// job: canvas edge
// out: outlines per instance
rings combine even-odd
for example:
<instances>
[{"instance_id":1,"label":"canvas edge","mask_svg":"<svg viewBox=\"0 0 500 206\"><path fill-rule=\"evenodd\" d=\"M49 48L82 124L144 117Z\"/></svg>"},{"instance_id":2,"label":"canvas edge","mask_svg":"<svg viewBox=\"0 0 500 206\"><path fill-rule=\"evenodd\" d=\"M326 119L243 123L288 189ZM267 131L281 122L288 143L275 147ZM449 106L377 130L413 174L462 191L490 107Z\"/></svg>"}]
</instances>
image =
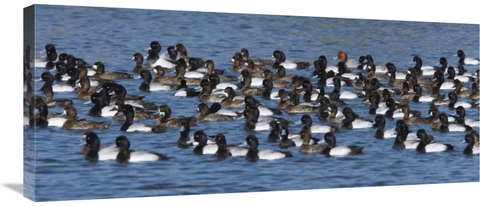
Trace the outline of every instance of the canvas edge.
<instances>
[{"instance_id":1,"label":"canvas edge","mask_svg":"<svg viewBox=\"0 0 500 206\"><path fill-rule=\"evenodd\" d=\"M35 194L35 162L36 158L35 147L35 143L36 129L27 127L25 127L23 134L23 196L29 200L36 201ZM23 8L23 28L24 70L24 84L31 83L31 85L35 85L32 75L30 79L26 79L27 71L34 75L34 57L36 48L34 48L35 42L35 5L30 5L30 6ZM25 98L29 98L28 92L23 91L23 95Z\"/></svg>"}]
</instances>

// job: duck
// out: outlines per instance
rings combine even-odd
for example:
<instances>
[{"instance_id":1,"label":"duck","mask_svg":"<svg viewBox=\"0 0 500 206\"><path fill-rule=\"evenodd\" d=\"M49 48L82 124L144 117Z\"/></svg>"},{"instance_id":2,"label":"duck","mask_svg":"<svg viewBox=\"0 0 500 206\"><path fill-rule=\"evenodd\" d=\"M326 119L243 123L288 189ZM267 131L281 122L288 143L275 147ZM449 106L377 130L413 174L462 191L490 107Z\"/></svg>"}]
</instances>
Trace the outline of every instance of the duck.
<instances>
[{"instance_id":1,"label":"duck","mask_svg":"<svg viewBox=\"0 0 500 206\"><path fill-rule=\"evenodd\" d=\"M200 93L199 100L202 102L220 103L221 102L226 98L225 94L221 94L215 93L213 91L213 84L209 82L205 82L207 83L202 84L202 89Z\"/></svg>"},{"instance_id":2,"label":"duck","mask_svg":"<svg viewBox=\"0 0 500 206\"><path fill-rule=\"evenodd\" d=\"M337 143L335 135L331 132L328 132L324 134L324 139L328 144L328 145L321 153L329 157L334 157L350 155L356 155L361 154L364 147L365 146L351 145L339 145L335 144Z\"/></svg>"},{"instance_id":3,"label":"duck","mask_svg":"<svg viewBox=\"0 0 500 206\"><path fill-rule=\"evenodd\" d=\"M227 147L227 142L225 136L222 134L218 133L217 135L216 133L215 141L217 146L217 150L214 154L215 157L220 158L225 158L233 155Z\"/></svg>"},{"instance_id":4,"label":"duck","mask_svg":"<svg viewBox=\"0 0 500 206\"><path fill-rule=\"evenodd\" d=\"M392 138L396 137L397 133L395 129L396 128L393 128L386 130L385 129L386 120L384 116L379 114L380 115L376 115L375 119L375 123L372 125L377 128L376 133L375 131L374 137L378 139L383 139Z\"/></svg>"},{"instance_id":5,"label":"duck","mask_svg":"<svg viewBox=\"0 0 500 206\"><path fill-rule=\"evenodd\" d=\"M471 133L466 133L465 136L464 140L467 144L463 151L463 154L468 155L473 155L480 154L480 146L478 145L476 146L474 145L480 141L475 139L474 138Z\"/></svg>"},{"instance_id":6,"label":"duck","mask_svg":"<svg viewBox=\"0 0 500 206\"><path fill-rule=\"evenodd\" d=\"M419 112L415 111L412 112L410 108L409 104L404 104L400 106L403 114L402 120L408 125L419 124L429 124L430 122L431 121L427 118L424 118L420 117ZM414 114L411 114L412 113Z\"/></svg>"},{"instance_id":7,"label":"duck","mask_svg":"<svg viewBox=\"0 0 500 206\"><path fill-rule=\"evenodd\" d=\"M318 124L313 125L312 123L313 121L310 115L308 114L303 114L301 118L301 123L306 126L307 126L311 129L311 133L322 133L338 131L338 127L334 126Z\"/></svg>"},{"instance_id":8,"label":"duck","mask_svg":"<svg viewBox=\"0 0 500 206\"><path fill-rule=\"evenodd\" d=\"M441 123L439 129L437 130L443 133L450 132L459 132L472 131L473 129L471 126L464 124L450 123L448 119L448 115L445 113L440 113L438 118Z\"/></svg>"},{"instance_id":9,"label":"duck","mask_svg":"<svg viewBox=\"0 0 500 206\"><path fill-rule=\"evenodd\" d=\"M447 68L447 72L448 76L447 79L454 80L458 80L463 83L467 82L471 82L474 81L474 78L470 76L467 76L456 74L456 69L452 66L451 66ZM461 68L463 69L463 65Z\"/></svg>"},{"instance_id":10,"label":"duck","mask_svg":"<svg viewBox=\"0 0 500 206\"><path fill-rule=\"evenodd\" d=\"M159 116L156 121L156 125L160 125L166 127L180 127L184 121L188 122L190 126L192 126L196 125L198 121L196 117L175 116L171 116L171 109L169 105L165 104L159 106L158 110L158 114Z\"/></svg>"},{"instance_id":11,"label":"duck","mask_svg":"<svg viewBox=\"0 0 500 206\"><path fill-rule=\"evenodd\" d=\"M416 55L413 59L413 63L416 65L414 67L409 69L408 71L413 75L426 76L432 76L436 71L441 72L446 72L447 60L445 57L441 57L439 61L440 65L442 66L424 66L422 60L420 56ZM424 82L420 82L418 83L422 83Z\"/></svg>"},{"instance_id":12,"label":"duck","mask_svg":"<svg viewBox=\"0 0 500 206\"><path fill-rule=\"evenodd\" d=\"M88 114L89 116L100 117L114 117L118 111L116 107L117 106L112 106L108 105L104 102L103 98L100 93L95 92L91 95L90 102L94 104L94 106L90 108Z\"/></svg>"},{"instance_id":13,"label":"duck","mask_svg":"<svg viewBox=\"0 0 500 206\"><path fill-rule=\"evenodd\" d=\"M140 71L140 78L144 79L143 80L139 87L139 90L144 92L161 91L168 91L175 90L177 86L173 85L158 83L151 83L153 79L152 76L151 72L147 69L144 69Z\"/></svg>"},{"instance_id":14,"label":"duck","mask_svg":"<svg viewBox=\"0 0 500 206\"><path fill-rule=\"evenodd\" d=\"M284 110L286 107L287 109L288 104L290 104L288 100L289 93L284 89L280 89L278 92L278 95L280 99L277 104L276 107L277 109Z\"/></svg>"},{"instance_id":15,"label":"duck","mask_svg":"<svg viewBox=\"0 0 500 206\"><path fill-rule=\"evenodd\" d=\"M281 128L280 135L281 139L279 141L279 147L283 149L285 149L289 147L299 147L303 144L315 145L318 144L319 140L320 139L313 138L309 138L309 142L304 143L304 136L302 135L306 135L305 133L297 138L290 137L293 135L290 135L289 130L289 129L285 127L286 128ZM307 128L308 129L303 129L305 130L309 129Z\"/></svg>"},{"instance_id":16,"label":"duck","mask_svg":"<svg viewBox=\"0 0 500 206\"><path fill-rule=\"evenodd\" d=\"M135 131L143 132L164 133L167 131L167 128L163 126L159 125L153 125L142 123L138 123L134 124L133 120L135 115L135 110L133 106L129 104L125 104L123 108L123 115L124 115L126 119L125 121L120 128L120 131L131 132L137 132Z\"/></svg>"},{"instance_id":17,"label":"duck","mask_svg":"<svg viewBox=\"0 0 500 206\"><path fill-rule=\"evenodd\" d=\"M354 92L350 91L341 91L341 81L339 77L337 76L332 79L333 80L334 88L333 92L331 93L329 98L332 99L354 99L358 98L358 94Z\"/></svg>"},{"instance_id":18,"label":"duck","mask_svg":"<svg viewBox=\"0 0 500 206\"><path fill-rule=\"evenodd\" d=\"M459 59L458 64L461 65L479 65L480 62L479 59L472 58L470 57L466 57L465 52L462 50L458 50L456 55L460 58Z\"/></svg>"},{"instance_id":19,"label":"duck","mask_svg":"<svg viewBox=\"0 0 500 206\"><path fill-rule=\"evenodd\" d=\"M200 85L200 83L204 75L204 74L199 73L197 72L193 72L198 74L200 75L195 76L189 75L191 76L186 76L187 72L187 63L183 60L185 59L179 59L175 68L176 70L176 77L170 80L171 81L170 83L178 85L178 83L179 85L181 80L185 80L187 85Z\"/></svg>"},{"instance_id":20,"label":"duck","mask_svg":"<svg viewBox=\"0 0 500 206\"><path fill-rule=\"evenodd\" d=\"M208 144L208 137L204 131L202 130L198 130L194 133L193 140L197 143L196 145L193 149L193 153L194 153L198 155L205 155L207 154L214 155L218 149L218 148L217 144Z\"/></svg>"},{"instance_id":21,"label":"duck","mask_svg":"<svg viewBox=\"0 0 500 206\"><path fill-rule=\"evenodd\" d=\"M275 74L274 75L274 80L277 81L282 81L291 82L292 78L296 75L292 74L287 74L286 71L285 67L283 65L279 65L276 70Z\"/></svg>"},{"instance_id":22,"label":"duck","mask_svg":"<svg viewBox=\"0 0 500 206\"><path fill-rule=\"evenodd\" d=\"M462 98L463 97L469 97L472 91L471 89L463 87L463 83L460 80L456 79L453 81L454 85L454 89L453 91L457 96L458 97Z\"/></svg>"},{"instance_id":23,"label":"duck","mask_svg":"<svg viewBox=\"0 0 500 206\"><path fill-rule=\"evenodd\" d=\"M457 124L466 125L473 127L479 127L480 125L480 120L476 120L469 118L465 118L466 112L465 108L463 106L459 106L456 108L456 112L458 116L458 117L455 121Z\"/></svg>"},{"instance_id":24,"label":"duck","mask_svg":"<svg viewBox=\"0 0 500 206\"><path fill-rule=\"evenodd\" d=\"M318 106L314 106L310 104L302 103L299 102L299 93L298 95L295 91L291 91L289 95L289 105L288 103L284 110L289 114L311 113L315 113L319 111L319 107Z\"/></svg>"},{"instance_id":25,"label":"duck","mask_svg":"<svg viewBox=\"0 0 500 206\"><path fill-rule=\"evenodd\" d=\"M246 137L246 143L249 147L249 148L245 156L246 161L255 162L259 160L273 160L293 157L292 153L288 151L270 149L260 150L259 152L258 148L259 144L258 139L255 135L251 134Z\"/></svg>"},{"instance_id":26,"label":"duck","mask_svg":"<svg viewBox=\"0 0 500 206\"><path fill-rule=\"evenodd\" d=\"M223 158L227 153L231 154L230 156L236 157L240 156L244 156L248 153L248 148L234 145L231 145L227 144L225 135L221 133L217 133L214 138L215 138L215 143L218 147L216 153L215 151L215 156L221 157L218 155L222 155Z\"/></svg>"},{"instance_id":27,"label":"duck","mask_svg":"<svg viewBox=\"0 0 500 206\"><path fill-rule=\"evenodd\" d=\"M317 143L320 140L315 140L312 138L310 129L306 126L305 126L301 129L300 134L300 136L303 141L301 145L300 144L299 152L303 154L315 153L319 153L323 151L327 146L328 145L318 144ZM311 144L311 140L312 140L317 144Z\"/></svg>"},{"instance_id":28,"label":"duck","mask_svg":"<svg viewBox=\"0 0 500 206\"><path fill-rule=\"evenodd\" d=\"M48 115L48 108L43 99L39 98L37 98L32 111L32 115L29 115L29 121L28 125L31 127L43 128L47 128L49 126Z\"/></svg>"},{"instance_id":29,"label":"duck","mask_svg":"<svg viewBox=\"0 0 500 206\"><path fill-rule=\"evenodd\" d=\"M478 103L477 102L473 102L459 101L458 100L457 94L454 92L449 92L448 95L449 104L448 105L449 108L453 108L455 109L460 106L461 106L466 109L478 107Z\"/></svg>"},{"instance_id":30,"label":"duck","mask_svg":"<svg viewBox=\"0 0 500 206\"><path fill-rule=\"evenodd\" d=\"M119 135L115 140L116 147L120 149L116 157L116 161L120 163L139 162L148 161L169 160L170 158L163 154L155 152L153 152L145 150L131 150L130 147L131 145L129 140L126 136L122 135Z\"/></svg>"},{"instance_id":31,"label":"duck","mask_svg":"<svg viewBox=\"0 0 500 206\"><path fill-rule=\"evenodd\" d=\"M214 91L218 91L223 90L227 87L230 87L234 89L234 90L239 88L240 87L236 84L228 82L221 82L220 75L216 73L212 73L208 75L207 78L202 80L203 83L204 80L208 80L208 82L212 83L212 88L213 86ZM202 83L199 85L204 84Z\"/></svg>"},{"instance_id":32,"label":"duck","mask_svg":"<svg viewBox=\"0 0 500 206\"><path fill-rule=\"evenodd\" d=\"M279 99L277 91L273 91L273 84L274 84L272 80L267 78L263 80L262 85L264 89L263 93L261 95L262 98L268 100L275 99Z\"/></svg>"},{"instance_id":33,"label":"duck","mask_svg":"<svg viewBox=\"0 0 500 206\"><path fill-rule=\"evenodd\" d=\"M44 90L45 98L44 102L48 105L46 106L49 107L62 106L73 105L73 101L71 99L67 99L61 98L55 99L53 98L54 94L53 88L52 85L48 85L43 87Z\"/></svg>"},{"instance_id":34,"label":"duck","mask_svg":"<svg viewBox=\"0 0 500 206\"><path fill-rule=\"evenodd\" d=\"M177 53L176 61L182 59L186 62L189 62L189 59L194 57L190 57L188 54L187 49L184 44L180 43L178 43L175 45L175 49ZM200 58L195 58L198 60L203 60Z\"/></svg>"},{"instance_id":35,"label":"duck","mask_svg":"<svg viewBox=\"0 0 500 206\"><path fill-rule=\"evenodd\" d=\"M82 148L81 153L85 155L85 160L92 162L98 161L113 160L115 159L119 152L119 148L115 146L108 146L110 147L101 146L100 140L97 134L91 130L88 130L84 132L84 136L83 136L85 139L86 145Z\"/></svg>"},{"instance_id":36,"label":"duck","mask_svg":"<svg viewBox=\"0 0 500 206\"><path fill-rule=\"evenodd\" d=\"M123 72L106 72L104 63L100 61L98 61L94 63L92 68L96 71L95 72L93 76L95 78L111 80L118 79L132 79L134 75Z\"/></svg>"},{"instance_id":37,"label":"duck","mask_svg":"<svg viewBox=\"0 0 500 206\"><path fill-rule=\"evenodd\" d=\"M413 132L409 130L409 128L408 124L406 124L404 120L400 119L397 119L395 127L396 133L400 133L404 135L407 139L412 140L419 140L417 136L416 132ZM428 135L431 136L433 135Z\"/></svg>"},{"instance_id":38,"label":"duck","mask_svg":"<svg viewBox=\"0 0 500 206\"><path fill-rule=\"evenodd\" d=\"M273 53L273 58L274 56L275 60L272 66L272 68L276 69L279 65L281 65L285 67L285 69L304 69L309 68L310 64L309 62L301 61L295 61L287 60L284 52L280 50L275 50Z\"/></svg>"},{"instance_id":39,"label":"duck","mask_svg":"<svg viewBox=\"0 0 500 206\"><path fill-rule=\"evenodd\" d=\"M442 103L438 102L438 99L443 100L443 98L439 98L439 87L434 87L437 88L437 93L438 97L436 99L436 94L435 96L436 91L433 92L433 95L422 95L422 87L419 85L421 84L414 84L413 86L413 90L415 93L412 98L411 100L416 103L423 102L430 102L434 104L432 105L440 104Z\"/></svg>"},{"instance_id":40,"label":"duck","mask_svg":"<svg viewBox=\"0 0 500 206\"><path fill-rule=\"evenodd\" d=\"M177 147L185 149L194 146L194 138L193 138L189 136L190 130L190 123L186 120L185 119L180 122L180 126L179 131L180 135L178 139L177 140Z\"/></svg>"},{"instance_id":41,"label":"duck","mask_svg":"<svg viewBox=\"0 0 500 206\"><path fill-rule=\"evenodd\" d=\"M428 117L430 124L429 122L429 127L433 130L438 130L441 125L441 124L439 120L439 116L441 113L437 107L432 105L431 106L429 109L429 117ZM450 116L447 116L449 122L454 122L456 121L454 117Z\"/></svg>"},{"instance_id":42,"label":"duck","mask_svg":"<svg viewBox=\"0 0 500 206\"><path fill-rule=\"evenodd\" d=\"M90 80L86 77L82 77L75 83L77 90L77 98L83 100L90 100L90 97L93 92L94 94L94 91L91 91L91 89Z\"/></svg>"},{"instance_id":43,"label":"duck","mask_svg":"<svg viewBox=\"0 0 500 206\"><path fill-rule=\"evenodd\" d=\"M370 107L368 113L371 114L380 114L385 115L386 113L389 109L387 106L387 102L381 102L381 98L379 93L375 91L371 91L373 92L367 92L367 94L372 94L368 96L368 100L370 103Z\"/></svg>"},{"instance_id":44,"label":"duck","mask_svg":"<svg viewBox=\"0 0 500 206\"><path fill-rule=\"evenodd\" d=\"M282 126L278 121L274 120L272 120L269 124L270 128L270 132L268 136L268 142L280 142L282 138L281 136L283 135L282 132Z\"/></svg>"},{"instance_id":45,"label":"duck","mask_svg":"<svg viewBox=\"0 0 500 206\"><path fill-rule=\"evenodd\" d=\"M417 135L420 140L420 141L417 147L416 146L416 151L420 153L426 153L437 152L450 151L454 150L454 146L447 144L439 143L434 141L434 138L430 137L426 132L425 129L420 129L417 131Z\"/></svg>"},{"instance_id":46,"label":"duck","mask_svg":"<svg viewBox=\"0 0 500 206\"><path fill-rule=\"evenodd\" d=\"M471 86L471 94L470 92L469 98L474 101L476 101L480 99L480 92L478 86L479 85L475 82L473 82Z\"/></svg>"},{"instance_id":47,"label":"duck","mask_svg":"<svg viewBox=\"0 0 500 206\"><path fill-rule=\"evenodd\" d=\"M420 140L418 139L407 139L407 132L404 132L404 130L399 129L395 129L397 130L397 134L393 143L392 148L395 149L416 149L420 142Z\"/></svg>"},{"instance_id":48,"label":"duck","mask_svg":"<svg viewBox=\"0 0 500 206\"><path fill-rule=\"evenodd\" d=\"M147 62L150 67L160 66L168 68L174 68L176 64L175 60L172 59L170 55L172 52L172 47L167 48L167 54L169 55L161 54L160 53L162 48L159 42L157 41L152 41L148 50Z\"/></svg>"},{"instance_id":49,"label":"duck","mask_svg":"<svg viewBox=\"0 0 500 206\"><path fill-rule=\"evenodd\" d=\"M396 79L396 70L395 66L392 62L388 62L387 64L386 62L386 67L388 68L388 72L389 78L387 82L388 87L389 86L396 87L403 86L403 83L406 81L405 78L401 79Z\"/></svg>"},{"instance_id":50,"label":"duck","mask_svg":"<svg viewBox=\"0 0 500 206\"><path fill-rule=\"evenodd\" d=\"M210 77L210 75L215 74L218 76L220 82L232 82L237 81L238 77L230 75L226 75L222 74L223 71L216 70L215 67L215 63L210 59L209 59L205 61L205 65L207 69L203 77L203 79L207 79L205 78Z\"/></svg>"},{"instance_id":51,"label":"duck","mask_svg":"<svg viewBox=\"0 0 500 206\"><path fill-rule=\"evenodd\" d=\"M135 112L134 119L134 120L151 119L155 119L159 117L158 113L143 109L144 108L133 106ZM128 103L122 100L116 100L113 104L116 109L116 114L112 117L116 120L122 121L126 120L127 117L124 115L123 110L124 106ZM113 111L113 110L114 109L110 110Z\"/></svg>"},{"instance_id":52,"label":"duck","mask_svg":"<svg viewBox=\"0 0 500 206\"><path fill-rule=\"evenodd\" d=\"M134 73L140 73L143 69L147 69L151 71L153 69L151 69L147 67L143 67L144 57L141 53L134 53L131 59L132 60L136 62L136 63L132 71ZM161 67L159 64L158 67Z\"/></svg>"},{"instance_id":53,"label":"duck","mask_svg":"<svg viewBox=\"0 0 500 206\"><path fill-rule=\"evenodd\" d=\"M358 76L355 80L354 85L353 83L353 88L356 90L363 90L365 86L364 84L366 80L366 78L361 72L357 72L356 75Z\"/></svg>"},{"instance_id":54,"label":"duck","mask_svg":"<svg viewBox=\"0 0 500 206\"><path fill-rule=\"evenodd\" d=\"M317 99L319 95L318 92L314 91L313 85L310 80L304 80L302 83L302 88L303 88L305 92L302 96L304 102L315 102Z\"/></svg>"},{"instance_id":55,"label":"duck","mask_svg":"<svg viewBox=\"0 0 500 206\"><path fill-rule=\"evenodd\" d=\"M196 88L192 88L188 87L185 80L181 80L179 85L177 86L177 90L174 94L174 96L185 97L200 97L201 91L200 89ZM208 84L209 82L209 81L205 79L200 82L200 85Z\"/></svg>"},{"instance_id":56,"label":"duck","mask_svg":"<svg viewBox=\"0 0 500 206\"><path fill-rule=\"evenodd\" d=\"M268 136L268 141L271 142L278 142L280 148L285 149L289 147L294 147L300 145L295 141L301 141L303 140L299 138L293 139L289 139L289 131L287 127L284 127L277 121L274 120L270 122L271 131L269 135Z\"/></svg>"},{"instance_id":57,"label":"duck","mask_svg":"<svg viewBox=\"0 0 500 206\"><path fill-rule=\"evenodd\" d=\"M222 106L232 108L245 108L245 103L244 98L237 97L236 94L236 93L232 87L226 87L224 90L225 94L226 92L227 97L222 100L221 103Z\"/></svg>"},{"instance_id":58,"label":"duck","mask_svg":"<svg viewBox=\"0 0 500 206\"><path fill-rule=\"evenodd\" d=\"M414 91L410 91L410 89L408 81L404 81L402 85L402 92L399 98L399 100L412 100L416 93ZM420 94L421 96L421 93Z\"/></svg>"},{"instance_id":59,"label":"duck","mask_svg":"<svg viewBox=\"0 0 500 206\"><path fill-rule=\"evenodd\" d=\"M480 141L479 132L476 130L472 130L470 133L475 142L474 146L477 147L481 146L480 145Z\"/></svg>"},{"instance_id":60,"label":"duck","mask_svg":"<svg viewBox=\"0 0 500 206\"><path fill-rule=\"evenodd\" d=\"M153 78L153 82L158 83L173 83L177 77L177 75L165 75L165 68L164 68L160 66L156 66L151 70L156 73L155 77ZM141 71L137 72L138 73Z\"/></svg>"},{"instance_id":61,"label":"duck","mask_svg":"<svg viewBox=\"0 0 500 206\"><path fill-rule=\"evenodd\" d=\"M435 72L434 77L435 81L432 82L431 87L437 86L439 85L440 90L453 90L455 89L455 85L454 80L449 79L445 79L444 74L444 73L439 72Z\"/></svg>"},{"instance_id":62,"label":"duck","mask_svg":"<svg viewBox=\"0 0 500 206\"><path fill-rule=\"evenodd\" d=\"M383 80L388 80L389 78L386 73L387 71L388 70L384 67L386 66L377 66L372 62L368 62L366 65L367 70L368 68L368 73L367 73L365 78L368 80L370 80L374 78L376 79ZM385 70L384 75L380 74L379 69L379 68ZM396 79L399 79L401 75L400 73L396 73Z\"/></svg>"},{"instance_id":63,"label":"duck","mask_svg":"<svg viewBox=\"0 0 500 206\"><path fill-rule=\"evenodd\" d=\"M68 105L66 106L65 106L63 115L66 115L66 121L62 124L62 128L68 130L77 130L98 129L109 129L110 122L99 122L88 120L78 120L77 117L77 112L76 108L72 105Z\"/></svg>"},{"instance_id":64,"label":"duck","mask_svg":"<svg viewBox=\"0 0 500 206\"><path fill-rule=\"evenodd\" d=\"M372 55L370 54L366 54L364 60L365 58L366 62L364 69L363 67L364 70L369 70L369 71L373 70L373 74L377 73L381 73L386 74L388 70L387 69L386 67L381 65L377 65L374 63L374 59ZM369 79L371 79L370 77Z\"/></svg>"},{"instance_id":65,"label":"duck","mask_svg":"<svg viewBox=\"0 0 500 206\"><path fill-rule=\"evenodd\" d=\"M272 65L274 63L273 60L267 59L253 59L249 57L249 52L247 48L243 48L239 51L241 52L241 57L243 62L249 62L247 61L252 60L256 66L261 66Z\"/></svg>"},{"instance_id":66,"label":"duck","mask_svg":"<svg viewBox=\"0 0 500 206\"><path fill-rule=\"evenodd\" d=\"M404 117L405 114L404 113L402 110L402 106L401 104L397 104L393 98L388 98L386 102L386 106L387 110L385 112L384 116L388 118L399 118Z\"/></svg>"},{"instance_id":67,"label":"duck","mask_svg":"<svg viewBox=\"0 0 500 206\"><path fill-rule=\"evenodd\" d=\"M198 121L232 121L239 117L237 115L233 115L233 116L216 113L209 113L209 106L202 102L198 106L199 115L196 117Z\"/></svg>"},{"instance_id":68,"label":"duck","mask_svg":"<svg viewBox=\"0 0 500 206\"><path fill-rule=\"evenodd\" d=\"M337 54L337 56L332 59L338 59L339 62L343 62L346 66L348 68L357 68L361 65L361 61L360 63L359 59L349 59L346 51L340 50Z\"/></svg>"},{"instance_id":69,"label":"duck","mask_svg":"<svg viewBox=\"0 0 500 206\"><path fill-rule=\"evenodd\" d=\"M257 96L261 96L265 89L252 86L254 82L259 84L257 85L261 88L263 79L260 80L262 81L254 81L252 77L248 74L243 74L248 72L246 69L242 70L243 80L243 85L240 91L240 93L244 95Z\"/></svg>"},{"instance_id":70,"label":"duck","mask_svg":"<svg viewBox=\"0 0 500 206\"><path fill-rule=\"evenodd\" d=\"M282 80L276 79L275 75L271 70L267 69L266 68L263 72L265 80L266 79L272 80L271 81L272 83L275 88L285 88L292 87L291 80L285 80L287 79L282 77ZM277 71L278 73L278 70Z\"/></svg>"},{"instance_id":71,"label":"duck","mask_svg":"<svg viewBox=\"0 0 500 206\"><path fill-rule=\"evenodd\" d=\"M259 111L259 115L262 116L266 116L281 115L282 113L280 109L266 107L259 102L261 101L256 100L255 97L248 95L244 96L245 108L254 107L258 109Z\"/></svg>"},{"instance_id":72,"label":"duck","mask_svg":"<svg viewBox=\"0 0 500 206\"><path fill-rule=\"evenodd\" d=\"M345 119L340 123L340 126L343 128L350 129L354 129L369 128L373 127L373 122L369 120L365 120L364 118L356 117L357 116L352 110L350 107L344 107L343 112L342 112L344 116Z\"/></svg>"},{"instance_id":73,"label":"duck","mask_svg":"<svg viewBox=\"0 0 500 206\"><path fill-rule=\"evenodd\" d=\"M71 92L75 91L75 88L69 84L65 83L59 84L54 84L55 78L53 74L48 71L43 71L39 78L45 82L43 86L41 87L40 91L43 91L45 87L51 86L53 88L53 92Z\"/></svg>"},{"instance_id":74,"label":"duck","mask_svg":"<svg viewBox=\"0 0 500 206\"><path fill-rule=\"evenodd\" d=\"M116 101L120 100L124 102L125 104L129 104L135 107L141 108L147 110L155 110L157 109L157 105L155 103L142 100L145 96L143 96L131 95L127 93L127 90L123 85L119 84L115 84L113 88L113 93L115 93L111 96L111 100L110 104L114 104Z\"/></svg>"}]
</instances>

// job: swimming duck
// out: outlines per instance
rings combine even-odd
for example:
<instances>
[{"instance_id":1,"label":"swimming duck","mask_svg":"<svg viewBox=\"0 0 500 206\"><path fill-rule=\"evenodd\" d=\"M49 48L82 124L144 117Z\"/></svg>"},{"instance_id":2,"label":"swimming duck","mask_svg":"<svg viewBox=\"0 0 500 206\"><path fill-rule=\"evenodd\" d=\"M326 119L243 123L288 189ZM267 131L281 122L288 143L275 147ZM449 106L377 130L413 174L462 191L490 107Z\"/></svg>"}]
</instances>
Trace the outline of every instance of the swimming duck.
<instances>
[{"instance_id":1,"label":"swimming duck","mask_svg":"<svg viewBox=\"0 0 500 206\"><path fill-rule=\"evenodd\" d=\"M328 145L321 153L326 155L327 156L334 157L339 156L354 155L361 154L364 147L365 146L351 145L336 145L337 141L335 136L332 132L328 132L324 134L324 139L328 144Z\"/></svg>"}]
</instances>

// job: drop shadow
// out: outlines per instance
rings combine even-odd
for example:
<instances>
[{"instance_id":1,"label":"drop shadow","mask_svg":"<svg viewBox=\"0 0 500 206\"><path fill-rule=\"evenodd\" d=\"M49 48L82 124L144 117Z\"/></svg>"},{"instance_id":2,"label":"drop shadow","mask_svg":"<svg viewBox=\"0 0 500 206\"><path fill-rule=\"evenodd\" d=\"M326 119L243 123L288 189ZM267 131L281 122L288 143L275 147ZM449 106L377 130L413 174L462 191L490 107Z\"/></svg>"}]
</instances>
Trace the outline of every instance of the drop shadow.
<instances>
[{"instance_id":1,"label":"drop shadow","mask_svg":"<svg viewBox=\"0 0 500 206\"><path fill-rule=\"evenodd\" d=\"M23 184L21 183L2 183L2 185L20 194L21 195L23 195Z\"/></svg>"}]
</instances>

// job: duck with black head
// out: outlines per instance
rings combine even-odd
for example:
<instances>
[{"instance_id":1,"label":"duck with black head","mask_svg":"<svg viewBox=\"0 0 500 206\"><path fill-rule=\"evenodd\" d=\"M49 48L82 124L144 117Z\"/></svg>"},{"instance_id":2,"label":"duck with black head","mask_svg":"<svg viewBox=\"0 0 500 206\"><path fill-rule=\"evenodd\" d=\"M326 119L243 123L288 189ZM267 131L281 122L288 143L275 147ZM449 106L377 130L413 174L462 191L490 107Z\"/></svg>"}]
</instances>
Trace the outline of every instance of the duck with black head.
<instances>
[{"instance_id":1,"label":"duck with black head","mask_svg":"<svg viewBox=\"0 0 500 206\"><path fill-rule=\"evenodd\" d=\"M478 120L470 118L466 118L466 111L464 107L463 106L459 106L456 108L456 112L458 116L455 121L457 124L468 125L472 127L479 127L480 125L480 120Z\"/></svg>"},{"instance_id":2,"label":"duck with black head","mask_svg":"<svg viewBox=\"0 0 500 206\"><path fill-rule=\"evenodd\" d=\"M280 50L275 50L273 53L273 58L274 56L275 60L272 66L272 68L276 69L279 65L281 65L285 67L285 69L304 69L309 68L310 64L309 62L301 61L295 61L287 60L284 52Z\"/></svg>"},{"instance_id":3,"label":"duck with black head","mask_svg":"<svg viewBox=\"0 0 500 206\"><path fill-rule=\"evenodd\" d=\"M135 131L142 132L165 133L168 129L164 126L151 124L139 123L135 123L133 122L135 114L135 110L133 106L128 104L125 104L123 110L123 114L126 118L125 122L121 125L120 131L131 132L137 132Z\"/></svg>"},{"instance_id":4,"label":"duck with black head","mask_svg":"<svg viewBox=\"0 0 500 206\"><path fill-rule=\"evenodd\" d=\"M480 150L479 139L474 137L473 132L465 134L464 140L467 144L463 151L463 154L468 155L473 155L480 154Z\"/></svg>"},{"instance_id":5,"label":"duck with black head","mask_svg":"<svg viewBox=\"0 0 500 206\"><path fill-rule=\"evenodd\" d=\"M246 142L249 147L249 148L245 156L245 159L251 162L254 162L260 160L274 160L293 157L292 153L288 151L282 150L267 149L261 150L258 149L259 143L258 139L255 135L251 134L246 137Z\"/></svg>"},{"instance_id":6,"label":"duck with black head","mask_svg":"<svg viewBox=\"0 0 500 206\"><path fill-rule=\"evenodd\" d=\"M373 125L373 127L377 128L376 133L375 131L374 137L378 139L383 139L396 137L397 133L395 128L388 129L386 130L385 128L386 124L386 120L384 116L382 115L377 115L375 118L375 122Z\"/></svg>"},{"instance_id":7,"label":"duck with black head","mask_svg":"<svg viewBox=\"0 0 500 206\"><path fill-rule=\"evenodd\" d=\"M329 157L339 157L349 155L356 155L361 154L364 147L365 146L351 145L337 145L337 142L336 137L333 133L329 132L328 132L324 134L324 141L328 143L328 146L320 153L324 154Z\"/></svg>"},{"instance_id":8,"label":"duck with black head","mask_svg":"<svg viewBox=\"0 0 500 206\"><path fill-rule=\"evenodd\" d=\"M151 161L165 160L169 160L170 158L163 154L155 152L153 152L145 150L131 150L130 147L131 145L129 140L126 136L122 135L119 135L115 140L116 147L120 149L116 157L116 161L120 163L138 162Z\"/></svg>"},{"instance_id":9,"label":"duck with black head","mask_svg":"<svg viewBox=\"0 0 500 206\"><path fill-rule=\"evenodd\" d=\"M473 129L471 126L464 124L450 123L448 119L448 117L446 113L440 113L438 118L441 123L439 129L438 127L438 131L445 133L450 132L459 132L472 131Z\"/></svg>"},{"instance_id":10,"label":"duck with black head","mask_svg":"<svg viewBox=\"0 0 500 206\"><path fill-rule=\"evenodd\" d=\"M417 135L420 140L420 141L417 147L416 146L416 151L420 153L425 153L438 152L449 151L454 150L454 146L450 145L451 144L446 144L435 142L433 137L429 136L426 132L425 129L420 129L417 131Z\"/></svg>"}]
</instances>

